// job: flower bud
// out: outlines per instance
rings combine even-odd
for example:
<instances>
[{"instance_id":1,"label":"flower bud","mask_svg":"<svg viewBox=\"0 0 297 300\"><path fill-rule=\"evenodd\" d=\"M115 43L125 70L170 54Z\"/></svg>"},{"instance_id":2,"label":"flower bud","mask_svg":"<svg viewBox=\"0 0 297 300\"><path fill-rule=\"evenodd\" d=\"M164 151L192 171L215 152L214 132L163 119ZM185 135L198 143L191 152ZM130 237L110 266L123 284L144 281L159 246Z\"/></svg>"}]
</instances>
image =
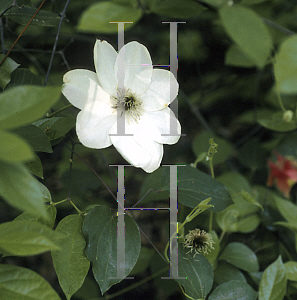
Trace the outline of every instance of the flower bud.
<instances>
[{"instance_id":1,"label":"flower bud","mask_svg":"<svg viewBox=\"0 0 297 300\"><path fill-rule=\"evenodd\" d=\"M283 120L288 123L292 121L293 116L293 112L290 110L288 110L284 112L283 116Z\"/></svg>"},{"instance_id":2,"label":"flower bud","mask_svg":"<svg viewBox=\"0 0 297 300\"><path fill-rule=\"evenodd\" d=\"M205 255L215 248L213 246L214 242L211 234L207 233L206 231L202 230L195 228L197 229L191 230L190 230L188 234L184 237L185 240L182 247L191 249L186 253L192 253L194 250L194 258L196 254L201 254Z\"/></svg>"}]
</instances>

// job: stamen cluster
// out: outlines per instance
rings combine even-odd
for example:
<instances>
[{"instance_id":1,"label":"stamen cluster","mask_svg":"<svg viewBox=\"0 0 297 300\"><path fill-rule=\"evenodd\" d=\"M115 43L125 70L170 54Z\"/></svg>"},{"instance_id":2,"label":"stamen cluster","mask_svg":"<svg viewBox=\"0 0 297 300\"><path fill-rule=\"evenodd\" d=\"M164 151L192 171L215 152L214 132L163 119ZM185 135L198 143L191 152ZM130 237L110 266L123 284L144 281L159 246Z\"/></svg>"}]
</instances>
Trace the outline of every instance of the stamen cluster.
<instances>
[{"instance_id":1,"label":"stamen cluster","mask_svg":"<svg viewBox=\"0 0 297 300\"><path fill-rule=\"evenodd\" d=\"M114 109L119 110L121 111L121 115L122 117L124 111L128 114L127 117L131 116L136 122L140 119L141 113L141 109L142 101L133 93L128 89L129 90L118 88L117 92L117 96L111 96L113 102L115 102L115 104L111 107Z\"/></svg>"},{"instance_id":2,"label":"stamen cluster","mask_svg":"<svg viewBox=\"0 0 297 300\"><path fill-rule=\"evenodd\" d=\"M183 248L187 248L191 249L186 253L192 253L194 250L194 258L197 254L201 254L205 255L215 248L213 246L214 242L212 238L211 234L207 233L206 231L202 230L195 228L197 229L191 230L190 230L188 234L185 236L185 240L183 243Z\"/></svg>"}]
</instances>

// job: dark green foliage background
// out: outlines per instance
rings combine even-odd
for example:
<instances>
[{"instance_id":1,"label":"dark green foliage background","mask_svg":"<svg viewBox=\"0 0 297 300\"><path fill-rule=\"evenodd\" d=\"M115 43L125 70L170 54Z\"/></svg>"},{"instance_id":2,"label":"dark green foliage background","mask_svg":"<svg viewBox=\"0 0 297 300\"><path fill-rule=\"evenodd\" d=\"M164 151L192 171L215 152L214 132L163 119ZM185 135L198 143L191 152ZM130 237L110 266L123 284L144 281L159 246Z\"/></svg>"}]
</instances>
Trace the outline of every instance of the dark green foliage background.
<instances>
[{"instance_id":1,"label":"dark green foliage background","mask_svg":"<svg viewBox=\"0 0 297 300\"><path fill-rule=\"evenodd\" d=\"M296 160L297 98L297 5L295 0L115 0L109 1L53 0L45 2L37 16L23 34L0 69L0 300L54 299L100 299L102 290L106 299L186 299L185 293L195 299L255 299L266 300L295 299L297 295L296 213L296 186L292 190L288 200L275 187L267 188L268 158L275 160L274 151ZM168 238L169 214L155 211L132 212L128 228L133 236L127 243L128 270L134 275L134 280L112 281L101 275L101 266L108 266L110 274L115 274L110 264L105 264L109 255L116 259L116 213L117 169L108 165L126 163L113 147L100 150L89 149L79 144L75 131L75 120L78 110L72 107L63 108L70 104L60 92L64 74L69 70L80 68L94 71L93 50L96 39L105 40L117 48L117 25L108 21L134 21L125 27L125 43L136 40L148 48L154 65L169 65L169 22L179 21L178 30L178 116L184 134L176 145L164 146L163 165L184 164L178 172L180 198L178 220L181 224L193 208L210 196L213 207L200 214L185 226L185 232L197 228L210 231L215 241L214 250L204 257L189 255L180 242L180 275L188 277L188 282L160 279L168 275L168 264L164 262L156 250L163 254ZM169 171L164 166L151 174L128 166L125 170L125 206L132 206L141 199L137 207L168 207L169 191ZM29 21L42 1L32 0L1 0L0 5L0 20L1 60ZM206 159L210 137L219 145L213 159L214 175L212 179L210 163ZM103 214L109 221L110 236L94 226ZM100 256L103 239L112 250ZM283 120L285 110L292 110L292 120ZM31 288L27 290L24 279Z\"/></svg>"}]
</instances>

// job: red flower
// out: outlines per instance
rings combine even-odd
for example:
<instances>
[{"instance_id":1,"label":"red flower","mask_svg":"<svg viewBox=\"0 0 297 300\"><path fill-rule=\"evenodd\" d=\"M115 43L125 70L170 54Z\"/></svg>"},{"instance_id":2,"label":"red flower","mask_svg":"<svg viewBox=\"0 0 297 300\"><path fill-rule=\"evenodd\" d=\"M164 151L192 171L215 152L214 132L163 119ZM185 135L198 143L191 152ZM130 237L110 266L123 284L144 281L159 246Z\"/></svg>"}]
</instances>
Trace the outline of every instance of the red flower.
<instances>
[{"instance_id":1,"label":"red flower","mask_svg":"<svg viewBox=\"0 0 297 300\"><path fill-rule=\"evenodd\" d=\"M279 153L275 152L275 154L277 157L277 162L273 163L269 158L268 163L270 169L270 173L267 182L267 186L271 186L275 183L280 191L284 194L285 197L289 197L290 191L292 187L297 181L297 163L296 161L292 159L288 159L280 155Z\"/></svg>"}]
</instances>

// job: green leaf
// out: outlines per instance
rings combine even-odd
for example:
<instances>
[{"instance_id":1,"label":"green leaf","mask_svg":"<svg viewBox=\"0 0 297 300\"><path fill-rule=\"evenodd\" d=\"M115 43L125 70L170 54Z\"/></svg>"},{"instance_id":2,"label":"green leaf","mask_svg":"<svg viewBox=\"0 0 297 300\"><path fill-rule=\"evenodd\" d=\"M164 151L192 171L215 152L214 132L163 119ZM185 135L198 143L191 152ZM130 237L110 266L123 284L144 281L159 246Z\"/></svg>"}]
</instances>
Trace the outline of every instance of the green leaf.
<instances>
[{"instance_id":1,"label":"green leaf","mask_svg":"<svg viewBox=\"0 0 297 300\"><path fill-rule=\"evenodd\" d=\"M244 198L242 194L242 190L243 190L251 195L252 195L252 191L249 183L245 177L238 173L234 172L227 172L219 177L218 176L218 181L225 185L229 191L232 197L232 199L236 206L239 210L241 214L242 215L246 215L251 213L256 212L259 210L255 205L250 203Z\"/></svg>"},{"instance_id":2,"label":"green leaf","mask_svg":"<svg viewBox=\"0 0 297 300\"><path fill-rule=\"evenodd\" d=\"M0 3L0 15L4 14L2 13L4 12L10 7L13 5L14 1L15 0L2 0Z\"/></svg>"},{"instance_id":3,"label":"green leaf","mask_svg":"<svg viewBox=\"0 0 297 300\"><path fill-rule=\"evenodd\" d=\"M0 86L3 90L5 88L10 81L11 79L11 73L20 65L10 58L8 56L5 61L0 67ZM2 61L2 60L5 56L4 54L0 54L0 61ZM1 5L0 7L0 12L1 10Z\"/></svg>"},{"instance_id":4,"label":"green leaf","mask_svg":"<svg viewBox=\"0 0 297 300\"><path fill-rule=\"evenodd\" d=\"M275 222L274 225L280 225L292 230L296 233L297 233L297 225L296 221L295 223L286 222L278 221L280 222Z\"/></svg>"},{"instance_id":5,"label":"green leaf","mask_svg":"<svg viewBox=\"0 0 297 300\"><path fill-rule=\"evenodd\" d=\"M290 122L286 122L283 117L284 113L283 111L278 111L280 112L268 112L265 117L263 115L257 119L258 123L264 127L268 129L273 130L279 132L286 132L294 130L297 128L296 121L295 123L294 117Z\"/></svg>"},{"instance_id":6,"label":"green leaf","mask_svg":"<svg viewBox=\"0 0 297 300\"><path fill-rule=\"evenodd\" d=\"M9 163L0 161L0 195L11 205L21 210L27 211L32 213L36 215L47 217L46 210L44 203L44 196L42 188L41 190L41 185L27 170L23 165L16 163Z\"/></svg>"},{"instance_id":7,"label":"green leaf","mask_svg":"<svg viewBox=\"0 0 297 300\"><path fill-rule=\"evenodd\" d=\"M51 204L47 205L46 206L46 211L48 218L45 218L41 216L37 216L29 212L24 212L15 218L14 220L16 220L21 221L19 220L26 221L36 221L42 224L47 226L52 229L55 223L57 211L55 205Z\"/></svg>"},{"instance_id":8,"label":"green leaf","mask_svg":"<svg viewBox=\"0 0 297 300\"><path fill-rule=\"evenodd\" d=\"M240 214L241 216L240 210L235 206L237 205L230 205L227 209L215 215L216 221L221 229L225 232L237 232L238 230L238 223L240 219Z\"/></svg>"},{"instance_id":9,"label":"green leaf","mask_svg":"<svg viewBox=\"0 0 297 300\"><path fill-rule=\"evenodd\" d=\"M266 268L262 276L259 288L259 300L276 300L283 299L286 293L287 285L286 271L280 255L277 260Z\"/></svg>"},{"instance_id":10,"label":"green leaf","mask_svg":"<svg viewBox=\"0 0 297 300\"><path fill-rule=\"evenodd\" d=\"M207 259L202 255L196 255L194 259L192 252L191 254L186 254L187 250L179 244L178 251L178 277L183 277L187 279L176 279L177 282L183 286L187 295L195 299L205 299L207 295L210 291L212 287L213 283L213 271L211 266Z\"/></svg>"},{"instance_id":11,"label":"green leaf","mask_svg":"<svg viewBox=\"0 0 297 300\"><path fill-rule=\"evenodd\" d=\"M51 195L49 191L46 186L41 183L42 182L37 181L38 184L43 196L43 201L49 203L51 202Z\"/></svg>"},{"instance_id":12,"label":"green leaf","mask_svg":"<svg viewBox=\"0 0 297 300\"><path fill-rule=\"evenodd\" d=\"M236 280L232 280L232 281L227 282L220 285L211 293L208 299L211 300L236 300L240 299L245 300L256 300L257 298L257 292L253 290L251 286L244 282Z\"/></svg>"},{"instance_id":13,"label":"green leaf","mask_svg":"<svg viewBox=\"0 0 297 300\"><path fill-rule=\"evenodd\" d=\"M29 160L33 158L33 153L31 147L22 139L15 134L0 129L0 139L1 143L0 152L0 159L9 162L19 162Z\"/></svg>"},{"instance_id":14,"label":"green leaf","mask_svg":"<svg viewBox=\"0 0 297 300\"><path fill-rule=\"evenodd\" d=\"M246 279L243 273L237 268L223 261L224 262L220 262L217 268L215 269L214 274L214 281L219 284L219 285L232 280L238 280L244 282L246 282Z\"/></svg>"},{"instance_id":15,"label":"green leaf","mask_svg":"<svg viewBox=\"0 0 297 300\"><path fill-rule=\"evenodd\" d=\"M43 116L48 109L59 99L60 95L61 87L50 87L28 86L20 86L7 90L0 94L0 128L15 128L24 125L28 124Z\"/></svg>"},{"instance_id":16,"label":"green leaf","mask_svg":"<svg viewBox=\"0 0 297 300\"><path fill-rule=\"evenodd\" d=\"M248 5L253 5L262 3L267 1L269 0L241 0L241 4Z\"/></svg>"},{"instance_id":17,"label":"green leaf","mask_svg":"<svg viewBox=\"0 0 297 300\"><path fill-rule=\"evenodd\" d=\"M194 168L187 165L188 166L184 166L178 167L178 202L192 208L196 207L199 203L207 198L211 197L213 199L208 203L215 207L209 208L210 211L219 212L227 208L232 202L230 195L226 187L215 179L208 175ZM169 183L170 179L169 168L166 168L163 174L162 186L162 190L165 191L165 190L170 191Z\"/></svg>"},{"instance_id":18,"label":"green leaf","mask_svg":"<svg viewBox=\"0 0 297 300\"><path fill-rule=\"evenodd\" d=\"M13 299L14 300L39 300L43 299L50 300L61 300L57 293L56 293L45 279L38 274L28 269L16 266L0 264L0 299L3 300Z\"/></svg>"},{"instance_id":19,"label":"green leaf","mask_svg":"<svg viewBox=\"0 0 297 300\"><path fill-rule=\"evenodd\" d=\"M249 272L249 275L253 282L258 286L259 286L263 272L259 272L261 271L257 272Z\"/></svg>"},{"instance_id":20,"label":"green leaf","mask_svg":"<svg viewBox=\"0 0 297 300\"><path fill-rule=\"evenodd\" d=\"M30 173L42 179L44 179L43 174L43 167L40 159L36 154L32 160L30 160L26 161L24 165Z\"/></svg>"},{"instance_id":21,"label":"green leaf","mask_svg":"<svg viewBox=\"0 0 297 300\"><path fill-rule=\"evenodd\" d=\"M175 18L189 18L197 16L203 11L206 9L206 8L199 4L191 0L182 0L184 1L176 0L155 0L154 2L153 0L150 9L150 11L159 15Z\"/></svg>"},{"instance_id":22,"label":"green leaf","mask_svg":"<svg viewBox=\"0 0 297 300\"><path fill-rule=\"evenodd\" d=\"M57 250L60 248L58 239L62 237L57 233L53 231L47 226L43 225L40 222L32 221L15 220L13 221L0 224L0 248L4 250L11 255L24 256L31 255L35 255L46 252L52 250Z\"/></svg>"},{"instance_id":23,"label":"green leaf","mask_svg":"<svg viewBox=\"0 0 297 300\"><path fill-rule=\"evenodd\" d=\"M217 258L220 251L220 243L219 238L217 234L214 230L213 230L209 232L211 235L214 242L213 247L215 249L213 249L205 255L205 256L212 266L214 270L215 269L217 261Z\"/></svg>"},{"instance_id":24,"label":"green leaf","mask_svg":"<svg viewBox=\"0 0 297 300\"><path fill-rule=\"evenodd\" d=\"M209 142L210 138L214 138L214 142L219 145L218 146L217 153L214 154L213 161L213 165L224 163L226 160L230 155L232 151L232 145L227 141L226 140L215 135L212 131L204 131L196 135L193 141L192 146L193 151L197 157L203 152L208 152L210 146ZM209 166L209 162L205 161L203 162L208 166Z\"/></svg>"},{"instance_id":25,"label":"green leaf","mask_svg":"<svg viewBox=\"0 0 297 300\"><path fill-rule=\"evenodd\" d=\"M85 252L88 258L93 263L92 270L95 278L100 287L101 293L103 294L113 285L123 280L117 277L117 218L113 216L109 208L102 206L96 206L90 210L85 218L83 225L83 233L88 242ZM137 261L140 251L140 237L139 230L134 220L125 214L125 277L130 273Z\"/></svg>"},{"instance_id":26,"label":"green leaf","mask_svg":"<svg viewBox=\"0 0 297 300\"><path fill-rule=\"evenodd\" d=\"M225 64L228 65L232 66L239 67L251 68L256 66L256 64L247 54L243 52L239 46L235 44L232 44L228 49L225 55Z\"/></svg>"},{"instance_id":27,"label":"green leaf","mask_svg":"<svg viewBox=\"0 0 297 300\"><path fill-rule=\"evenodd\" d=\"M145 179L141 187L140 194L139 198L143 200L138 204L141 206L145 203L153 201L168 200L168 192L164 191L162 191L162 186L161 182L163 174L166 170L165 167L161 168L163 167L157 169L157 170L150 174L147 174Z\"/></svg>"},{"instance_id":28,"label":"green leaf","mask_svg":"<svg viewBox=\"0 0 297 300\"><path fill-rule=\"evenodd\" d=\"M280 153L286 156L288 156L297 157L297 132L292 132L292 133L284 135L284 136L279 143L276 149L275 150Z\"/></svg>"},{"instance_id":29,"label":"green leaf","mask_svg":"<svg viewBox=\"0 0 297 300\"><path fill-rule=\"evenodd\" d=\"M297 262L293 261L289 261L284 264L284 265L286 273L286 275L287 279L293 281L297 281Z\"/></svg>"},{"instance_id":30,"label":"green leaf","mask_svg":"<svg viewBox=\"0 0 297 300\"><path fill-rule=\"evenodd\" d=\"M86 244L85 240L82 234L82 230L83 218L79 215L69 215L60 221L55 231L64 234L66 237L60 240L59 246L62 249L58 251L51 251L54 267L56 271L60 285L67 299L69 300L72 296L82 285L90 267L90 261L85 257L84 251Z\"/></svg>"},{"instance_id":31,"label":"green leaf","mask_svg":"<svg viewBox=\"0 0 297 300\"><path fill-rule=\"evenodd\" d=\"M278 209L281 214L288 222L297 224L296 215L297 217L297 205L296 205L289 201L275 195L273 198Z\"/></svg>"},{"instance_id":32,"label":"green leaf","mask_svg":"<svg viewBox=\"0 0 297 300\"><path fill-rule=\"evenodd\" d=\"M85 279L84 283L80 289L74 294L73 299L77 299L84 300L84 299L89 300L99 300L101 295L98 284L97 283L92 276L87 276Z\"/></svg>"},{"instance_id":33,"label":"green leaf","mask_svg":"<svg viewBox=\"0 0 297 300\"><path fill-rule=\"evenodd\" d=\"M125 24L125 29L128 29L137 23L142 16L142 10L131 6L124 6L111 2L104 1L97 3L95 3L83 12L78 23L77 29L80 31L98 33L96 32L105 33L118 33L118 24L108 23L111 22L133 22L133 24L129 23Z\"/></svg>"},{"instance_id":34,"label":"green leaf","mask_svg":"<svg viewBox=\"0 0 297 300\"><path fill-rule=\"evenodd\" d=\"M219 13L224 27L227 33L231 38L250 59L254 61L257 66L262 69L265 65L268 59L271 55L272 46L273 46L271 37L269 32L266 26L258 15L252 10L242 6L238 5L231 6L224 6L219 9Z\"/></svg>"},{"instance_id":35,"label":"green leaf","mask_svg":"<svg viewBox=\"0 0 297 300\"><path fill-rule=\"evenodd\" d=\"M153 254L154 256L155 251L154 249L150 249L142 246L140 252L137 262L132 270L129 275L130 276L145 272L145 270L149 267Z\"/></svg>"},{"instance_id":36,"label":"green leaf","mask_svg":"<svg viewBox=\"0 0 297 300\"><path fill-rule=\"evenodd\" d=\"M250 213L246 214L244 213L234 204L235 205L230 205L226 210L215 215L216 221L221 229L225 232L237 232L248 233L253 231L258 227L261 222L261 218L256 214L252 214Z\"/></svg>"},{"instance_id":37,"label":"green leaf","mask_svg":"<svg viewBox=\"0 0 297 300\"><path fill-rule=\"evenodd\" d=\"M223 5L225 5L229 2L226 2L229 0L222 0L224 1L220 0L199 0L200 3L204 3L210 6L217 7L219 7Z\"/></svg>"},{"instance_id":38,"label":"green leaf","mask_svg":"<svg viewBox=\"0 0 297 300\"><path fill-rule=\"evenodd\" d=\"M62 137L68 132L75 126L75 120L74 118L64 117L55 117L51 118L48 118L39 120L33 123L35 126L39 127L42 131L46 133L48 139L53 140Z\"/></svg>"},{"instance_id":39,"label":"green leaf","mask_svg":"<svg viewBox=\"0 0 297 300\"><path fill-rule=\"evenodd\" d=\"M250 203L258 207L264 211L264 209L262 205L253 197L248 192L244 190L243 191L242 189L241 194L244 199L245 200Z\"/></svg>"},{"instance_id":40,"label":"green leaf","mask_svg":"<svg viewBox=\"0 0 297 300\"><path fill-rule=\"evenodd\" d=\"M274 66L275 77L277 82L277 86L280 92L286 94L297 94L297 36L292 36L285 40L281 45L276 58Z\"/></svg>"},{"instance_id":41,"label":"green leaf","mask_svg":"<svg viewBox=\"0 0 297 300\"><path fill-rule=\"evenodd\" d=\"M239 268L248 272L255 272L259 270L259 265L257 257L253 251L245 245L241 243L235 242L231 242L233 243L228 244L221 254L219 258L219 259L224 260L238 268Z\"/></svg>"},{"instance_id":42,"label":"green leaf","mask_svg":"<svg viewBox=\"0 0 297 300\"><path fill-rule=\"evenodd\" d=\"M43 152L52 153L53 152L50 141L49 140L45 132L40 128L34 125L28 125L26 126L17 128L12 131L16 133L19 135L23 138L30 144L34 151L39 151Z\"/></svg>"},{"instance_id":43,"label":"green leaf","mask_svg":"<svg viewBox=\"0 0 297 300\"><path fill-rule=\"evenodd\" d=\"M7 89L22 85L35 85L39 86L43 84L42 83L41 77L33 73L27 69L23 68L19 68L17 69L11 73L11 79L9 83L6 87L6 89Z\"/></svg>"},{"instance_id":44,"label":"green leaf","mask_svg":"<svg viewBox=\"0 0 297 300\"><path fill-rule=\"evenodd\" d=\"M35 12L36 12L37 8L22 6L24 7L14 7L5 13L4 16L22 25L27 25L27 24L31 19ZM60 16L52 12L48 11L40 10L30 25L41 26L46 26L51 27L58 26L60 20Z\"/></svg>"}]
</instances>

